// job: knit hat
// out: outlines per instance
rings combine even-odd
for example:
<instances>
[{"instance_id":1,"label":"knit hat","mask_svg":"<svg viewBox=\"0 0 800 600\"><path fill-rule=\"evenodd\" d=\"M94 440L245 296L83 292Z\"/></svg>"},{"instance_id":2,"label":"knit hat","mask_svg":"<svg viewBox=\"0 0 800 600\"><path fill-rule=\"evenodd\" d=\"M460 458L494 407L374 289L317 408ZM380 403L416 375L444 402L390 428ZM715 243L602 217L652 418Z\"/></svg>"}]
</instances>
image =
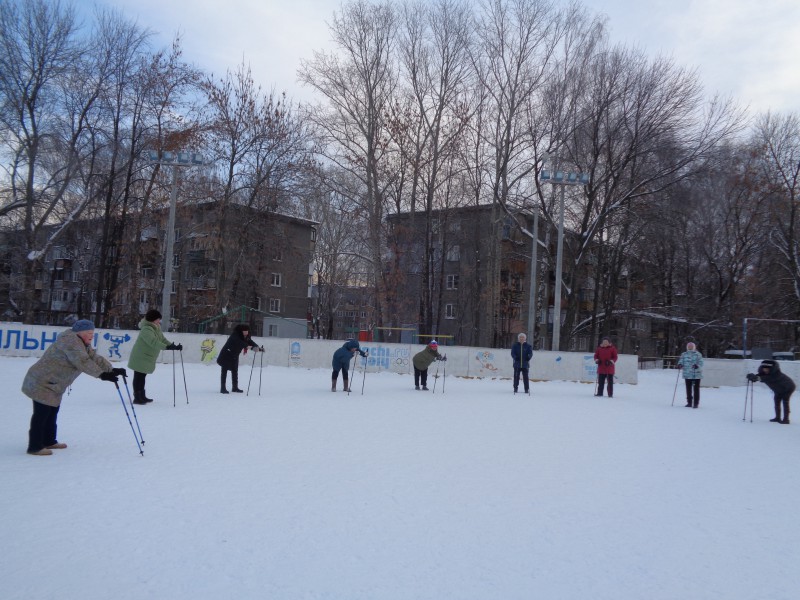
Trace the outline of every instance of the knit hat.
<instances>
[{"instance_id":1,"label":"knit hat","mask_svg":"<svg viewBox=\"0 0 800 600\"><path fill-rule=\"evenodd\" d=\"M95 326L93 322L85 319L82 319L75 322L72 327L72 331L74 332L95 331Z\"/></svg>"},{"instance_id":2,"label":"knit hat","mask_svg":"<svg viewBox=\"0 0 800 600\"><path fill-rule=\"evenodd\" d=\"M527 339L527 335L523 332L522 332L518 334L518 340Z\"/></svg>"},{"instance_id":3,"label":"knit hat","mask_svg":"<svg viewBox=\"0 0 800 600\"><path fill-rule=\"evenodd\" d=\"M438 347L438 342L435 340L431 340L429 343L430 346L434 347Z\"/></svg>"},{"instance_id":4,"label":"knit hat","mask_svg":"<svg viewBox=\"0 0 800 600\"><path fill-rule=\"evenodd\" d=\"M686 346L687 351L691 351L696 349L696 346L694 342L688 342Z\"/></svg>"},{"instance_id":5,"label":"knit hat","mask_svg":"<svg viewBox=\"0 0 800 600\"><path fill-rule=\"evenodd\" d=\"M150 322L154 322L157 320L162 318L162 314L158 310L154 309L151 309L146 312L145 319Z\"/></svg>"}]
</instances>

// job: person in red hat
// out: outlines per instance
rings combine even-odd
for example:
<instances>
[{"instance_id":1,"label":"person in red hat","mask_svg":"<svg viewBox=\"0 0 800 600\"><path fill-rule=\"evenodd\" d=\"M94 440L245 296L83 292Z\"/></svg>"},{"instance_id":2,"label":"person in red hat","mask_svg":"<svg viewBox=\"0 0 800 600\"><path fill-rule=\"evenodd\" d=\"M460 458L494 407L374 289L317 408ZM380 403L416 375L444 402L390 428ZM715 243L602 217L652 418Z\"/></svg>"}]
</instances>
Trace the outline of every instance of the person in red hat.
<instances>
[{"instance_id":1,"label":"person in red hat","mask_svg":"<svg viewBox=\"0 0 800 600\"><path fill-rule=\"evenodd\" d=\"M429 366L436 360L445 361L446 357L441 355L438 351L438 341L432 340L425 348L413 357L415 390L427 390L427 374ZM422 386L420 389L420 382Z\"/></svg>"}]
</instances>

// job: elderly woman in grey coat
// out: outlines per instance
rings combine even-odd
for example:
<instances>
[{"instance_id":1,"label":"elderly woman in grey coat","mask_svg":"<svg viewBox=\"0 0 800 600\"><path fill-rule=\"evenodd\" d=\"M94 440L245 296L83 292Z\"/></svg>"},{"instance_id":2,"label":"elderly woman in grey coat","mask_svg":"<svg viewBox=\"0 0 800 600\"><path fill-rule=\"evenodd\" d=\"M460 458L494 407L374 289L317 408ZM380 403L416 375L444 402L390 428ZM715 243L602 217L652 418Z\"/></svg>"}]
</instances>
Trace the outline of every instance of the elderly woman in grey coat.
<instances>
[{"instance_id":1,"label":"elderly woman in grey coat","mask_svg":"<svg viewBox=\"0 0 800 600\"><path fill-rule=\"evenodd\" d=\"M94 324L87 320L78 320L71 329L63 331L48 348L41 357L27 372L22 385L22 392L33 400L33 412L29 433L28 453L34 455L52 455L52 449L64 449L67 445L57 441L57 416L63 394L66 390L82 372L106 381L118 382L117 376L126 374L125 369L115 369L107 360L100 356L90 347L94 334Z\"/></svg>"}]
</instances>

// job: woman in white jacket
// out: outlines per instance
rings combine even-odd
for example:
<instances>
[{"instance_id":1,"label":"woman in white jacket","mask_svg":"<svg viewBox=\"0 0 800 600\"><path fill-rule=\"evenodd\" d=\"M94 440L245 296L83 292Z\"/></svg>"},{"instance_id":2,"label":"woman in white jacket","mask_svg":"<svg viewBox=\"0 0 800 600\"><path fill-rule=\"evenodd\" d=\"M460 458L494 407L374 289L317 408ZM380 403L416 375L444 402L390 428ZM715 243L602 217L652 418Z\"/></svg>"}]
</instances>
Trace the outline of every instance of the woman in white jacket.
<instances>
[{"instance_id":1,"label":"woman in white jacket","mask_svg":"<svg viewBox=\"0 0 800 600\"><path fill-rule=\"evenodd\" d=\"M696 350L696 346L692 341L686 344L686 351L681 354L676 366L682 368L682 372L685 382L687 404L684 406L689 407L698 408L700 397L700 382L702 378L703 358L702 354Z\"/></svg>"}]
</instances>

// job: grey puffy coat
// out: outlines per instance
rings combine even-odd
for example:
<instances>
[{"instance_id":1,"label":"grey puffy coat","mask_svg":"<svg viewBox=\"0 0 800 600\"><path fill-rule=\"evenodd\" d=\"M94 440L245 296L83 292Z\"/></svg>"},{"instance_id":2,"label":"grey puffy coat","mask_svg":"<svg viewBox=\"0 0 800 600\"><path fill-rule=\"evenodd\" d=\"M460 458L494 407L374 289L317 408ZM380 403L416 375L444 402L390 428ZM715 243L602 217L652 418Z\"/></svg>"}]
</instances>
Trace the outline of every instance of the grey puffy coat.
<instances>
[{"instance_id":1,"label":"grey puffy coat","mask_svg":"<svg viewBox=\"0 0 800 600\"><path fill-rule=\"evenodd\" d=\"M107 360L97 354L90 346L86 346L78 334L69 329L59 334L55 342L49 346L42 356L27 372L22 385L22 392L35 401L53 407L59 407L64 392L82 372L95 377L99 377L101 373L110 371L113 367Z\"/></svg>"}]
</instances>

